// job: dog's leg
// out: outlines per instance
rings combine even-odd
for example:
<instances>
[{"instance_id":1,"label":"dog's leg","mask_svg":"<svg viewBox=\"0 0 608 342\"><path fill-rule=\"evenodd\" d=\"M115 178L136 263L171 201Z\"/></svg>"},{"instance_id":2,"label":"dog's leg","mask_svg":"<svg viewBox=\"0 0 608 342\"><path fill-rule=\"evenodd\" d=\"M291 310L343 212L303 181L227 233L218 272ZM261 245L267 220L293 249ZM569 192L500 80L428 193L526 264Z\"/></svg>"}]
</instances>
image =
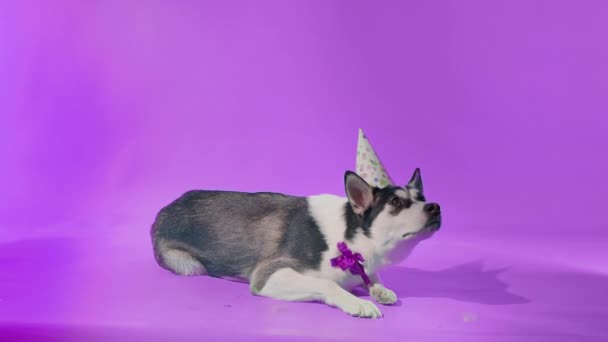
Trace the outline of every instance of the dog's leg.
<instances>
[{"instance_id":1,"label":"dog's leg","mask_svg":"<svg viewBox=\"0 0 608 342\"><path fill-rule=\"evenodd\" d=\"M395 293L391 290L384 287L381 283L380 277L376 274L370 276L371 284L368 288L370 294L378 303L386 305L390 305L396 303L398 299Z\"/></svg>"},{"instance_id":2,"label":"dog's leg","mask_svg":"<svg viewBox=\"0 0 608 342\"><path fill-rule=\"evenodd\" d=\"M291 268L283 268L276 271L269 276L262 289L257 293L253 287L254 293L260 295L276 299L292 301L312 301L316 300L321 301L331 306L336 307L353 316L372 318L377 318L382 316L381 312L372 302L358 298L349 292L345 290L333 281L304 275Z\"/></svg>"}]
</instances>

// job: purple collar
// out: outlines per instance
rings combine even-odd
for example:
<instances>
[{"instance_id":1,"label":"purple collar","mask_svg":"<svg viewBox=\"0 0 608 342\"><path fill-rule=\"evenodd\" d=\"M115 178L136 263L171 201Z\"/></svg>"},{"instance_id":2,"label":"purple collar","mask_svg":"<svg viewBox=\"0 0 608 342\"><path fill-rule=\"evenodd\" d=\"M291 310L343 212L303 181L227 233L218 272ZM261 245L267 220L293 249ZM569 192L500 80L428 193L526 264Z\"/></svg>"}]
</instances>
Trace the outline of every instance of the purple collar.
<instances>
[{"instance_id":1,"label":"purple collar","mask_svg":"<svg viewBox=\"0 0 608 342\"><path fill-rule=\"evenodd\" d=\"M337 245L338 250L343 254L331 259L331 263L332 267L339 267L344 271L348 269L353 275L357 275L361 276L365 284L368 286L371 284L370 280L365 271L363 265L364 260L363 256L359 253L353 253L348 247L345 242L339 242Z\"/></svg>"}]
</instances>

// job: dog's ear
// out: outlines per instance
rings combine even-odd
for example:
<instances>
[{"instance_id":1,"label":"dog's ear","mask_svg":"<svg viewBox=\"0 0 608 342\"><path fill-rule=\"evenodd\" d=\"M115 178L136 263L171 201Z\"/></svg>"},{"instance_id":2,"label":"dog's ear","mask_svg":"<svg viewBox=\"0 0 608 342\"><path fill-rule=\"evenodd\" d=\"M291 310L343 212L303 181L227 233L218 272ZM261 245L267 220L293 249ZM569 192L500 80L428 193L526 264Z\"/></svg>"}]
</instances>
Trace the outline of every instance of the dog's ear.
<instances>
[{"instance_id":1,"label":"dog's ear","mask_svg":"<svg viewBox=\"0 0 608 342\"><path fill-rule=\"evenodd\" d=\"M417 190L420 194L423 194L423 185L420 170L419 168L416 168L410 180L407 185L407 187Z\"/></svg>"},{"instance_id":2,"label":"dog's ear","mask_svg":"<svg viewBox=\"0 0 608 342\"><path fill-rule=\"evenodd\" d=\"M345 186L348 199L355 213L361 215L371 206L374 200L373 188L363 179L355 173L351 171L347 171L345 174Z\"/></svg>"}]
</instances>

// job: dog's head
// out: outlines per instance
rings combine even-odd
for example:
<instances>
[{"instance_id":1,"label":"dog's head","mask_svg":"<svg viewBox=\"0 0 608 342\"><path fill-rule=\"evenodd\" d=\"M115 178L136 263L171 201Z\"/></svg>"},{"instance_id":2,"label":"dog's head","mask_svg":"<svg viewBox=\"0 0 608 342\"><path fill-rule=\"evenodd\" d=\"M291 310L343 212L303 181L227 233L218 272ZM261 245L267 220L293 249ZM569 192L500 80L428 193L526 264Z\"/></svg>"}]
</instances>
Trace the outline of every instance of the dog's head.
<instances>
[{"instance_id":1,"label":"dog's head","mask_svg":"<svg viewBox=\"0 0 608 342\"><path fill-rule=\"evenodd\" d=\"M347 171L345 175L345 184L347 197L354 213L360 217L363 223L368 229L370 236L381 244L393 247L402 241L427 238L439 229L441 225L441 213L440 206L436 203L427 202L423 192L422 180L420 170L416 169L408 184L403 187L391 185L381 189L371 186L354 172Z\"/></svg>"}]
</instances>

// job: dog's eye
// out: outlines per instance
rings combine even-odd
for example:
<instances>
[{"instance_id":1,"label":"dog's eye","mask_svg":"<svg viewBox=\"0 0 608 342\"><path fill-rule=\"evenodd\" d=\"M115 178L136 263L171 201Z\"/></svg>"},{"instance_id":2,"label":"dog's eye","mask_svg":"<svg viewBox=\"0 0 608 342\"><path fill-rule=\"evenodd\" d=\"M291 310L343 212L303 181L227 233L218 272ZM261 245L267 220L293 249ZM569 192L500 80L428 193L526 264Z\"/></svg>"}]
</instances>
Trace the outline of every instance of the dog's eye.
<instances>
[{"instance_id":1,"label":"dog's eye","mask_svg":"<svg viewBox=\"0 0 608 342\"><path fill-rule=\"evenodd\" d=\"M401 198L395 197L394 196L391 200L391 204L396 207L401 207L402 203L400 199Z\"/></svg>"}]
</instances>

